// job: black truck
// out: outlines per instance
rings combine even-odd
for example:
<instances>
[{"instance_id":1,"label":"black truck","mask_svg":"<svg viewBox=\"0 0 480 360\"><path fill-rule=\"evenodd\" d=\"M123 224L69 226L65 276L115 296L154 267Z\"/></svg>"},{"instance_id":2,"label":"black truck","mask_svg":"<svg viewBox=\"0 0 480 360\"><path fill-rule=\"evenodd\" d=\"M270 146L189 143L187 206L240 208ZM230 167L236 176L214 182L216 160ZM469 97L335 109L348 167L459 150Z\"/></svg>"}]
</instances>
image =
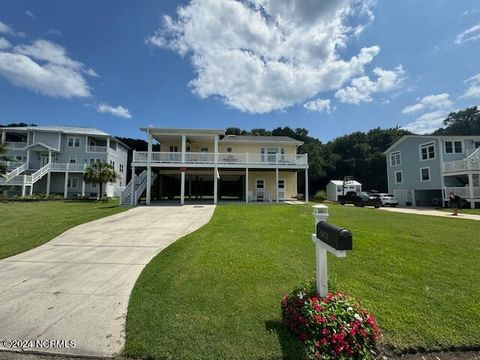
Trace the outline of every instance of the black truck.
<instances>
[{"instance_id":1,"label":"black truck","mask_svg":"<svg viewBox=\"0 0 480 360\"><path fill-rule=\"evenodd\" d=\"M352 204L359 207L368 206L372 206L378 208L382 206L382 202L379 197L371 196L364 192L356 191L349 191L343 196L338 196L338 201L343 205L348 204Z\"/></svg>"}]
</instances>

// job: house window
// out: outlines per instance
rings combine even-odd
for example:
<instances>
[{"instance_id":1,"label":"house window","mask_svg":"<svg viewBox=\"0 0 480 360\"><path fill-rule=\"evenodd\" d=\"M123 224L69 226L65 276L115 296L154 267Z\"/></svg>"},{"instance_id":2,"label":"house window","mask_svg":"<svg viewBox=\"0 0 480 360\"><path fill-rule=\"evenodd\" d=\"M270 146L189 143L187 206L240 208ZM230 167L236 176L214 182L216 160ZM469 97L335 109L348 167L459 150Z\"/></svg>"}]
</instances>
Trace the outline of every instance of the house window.
<instances>
[{"instance_id":1,"label":"house window","mask_svg":"<svg viewBox=\"0 0 480 360\"><path fill-rule=\"evenodd\" d=\"M278 184L278 189L283 189L281 190L285 189L285 180L281 179L279 179Z\"/></svg>"},{"instance_id":2,"label":"house window","mask_svg":"<svg viewBox=\"0 0 480 360\"><path fill-rule=\"evenodd\" d=\"M178 152L178 146L170 146L169 151L172 152Z\"/></svg>"},{"instance_id":3,"label":"house window","mask_svg":"<svg viewBox=\"0 0 480 360\"><path fill-rule=\"evenodd\" d=\"M119 166L119 172L122 173L124 172L124 166L125 165L121 164Z\"/></svg>"},{"instance_id":4,"label":"house window","mask_svg":"<svg viewBox=\"0 0 480 360\"><path fill-rule=\"evenodd\" d=\"M69 156L69 163L71 164L75 164L76 162L76 156Z\"/></svg>"},{"instance_id":5,"label":"house window","mask_svg":"<svg viewBox=\"0 0 480 360\"><path fill-rule=\"evenodd\" d=\"M101 159L90 158L89 161L90 164L93 164L97 162L101 162L103 160Z\"/></svg>"},{"instance_id":6,"label":"house window","mask_svg":"<svg viewBox=\"0 0 480 360\"><path fill-rule=\"evenodd\" d=\"M401 171L396 171L395 174L395 183L399 184L403 183L403 172Z\"/></svg>"},{"instance_id":7,"label":"house window","mask_svg":"<svg viewBox=\"0 0 480 360\"><path fill-rule=\"evenodd\" d=\"M23 159L24 158L20 155L16 155L15 157L16 161L22 161Z\"/></svg>"},{"instance_id":8,"label":"house window","mask_svg":"<svg viewBox=\"0 0 480 360\"><path fill-rule=\"evenodd\" d=\"M392 166L396 166L401 165L401 158L400 151L396 151L398 152L391 153L390 156L390 165Z\"/></svg>"},{"instance_id":9,"label":"house window","mask_svg":"<svg viewBox=\"0 0 480 360\"><path fill-rule=\"evenodd\" d=\"M68 188L78 188L78 178L73 177L68 179L68 183L67 184Z\"/></svg>"},{"instance_id":10,"label":"house window","mask_svg":"<svg viewBox=\"0 0 480 360\"><path fill-rule=\"evenodd\" d=\"M480 148L480 141L474 141L474 146L475 150L476 148Z\"/></svg>"},{"instance_id":11,"label":"house window","mask_svg":"<svg viewBox=\"0 0 480 360\"><path fill-rule=\"evenodd\" d=\"M67 146L70 147L80 147L80 138L76 137L69 137L67 142Z\"/></svg>"},{"instance_id":12,"label":"house window","mask_svg":"<svg viewBox=\"0 0 480 360\"><path fill-rule=\"evenodd\" d=\"M435 159L435 146L433 142L421 145L420 146L420 157L422 161L427 160Z\"/></svg>"},{"instance_id":13,"label":"house window","mask_svg":"<svg viewBox=\"0 0 480 360\"><path fill-rule=\"evenodd\" d=\"M200 152L208 152L208 148L206 147L202 147L200 150Z\"/></svg>"},{"instance_id":14,"label":"house window","mask_svg":"<svg viewBox=\"0 0 480 360\"><path fill-rule=\"evenodd\" d=\"M109 162L112 167L115 167L115 162L113 160L109 160L111 161Z\"/></svg>"},{"instance_id":15,"label":"house window","mask_svg":"<svg viewBox=\"0 0 480 360\"><path fill-rule=\"evenodd\" d=\"M226 149L228 153L231 153L232 151L232 147L228 146L230 147L226 147L228 148Z\"/></svg>"},{"instance_id":16,"label":"house window","mask_svg":"<svg viewBox=\"0 0 480 360\"><path fill-rule=\"evenodd\" d=\"M425 167L420 169L420 179L422 182L426 182L431 180L430 173L430 169L429 167Z\"/></svg>"},{"instance_id":17,"label":"house window","mask_svg":"<svg viewBox=\"0 0 480 360\"><path fill-rule=\"evenodd\" d=\"M463 145L462 141L445 141L445 152L448 153L463 153Z\"/></svg>"},{"instance_id":18,"label":"house window","mask_svg":"<svg viewBox=\"0 0 480 360\"><path fill-rule=\"evenodd\" d=\"M264 179L257 179L256 182L256 189L264 189Z\"/></svg>"}]
</instances>

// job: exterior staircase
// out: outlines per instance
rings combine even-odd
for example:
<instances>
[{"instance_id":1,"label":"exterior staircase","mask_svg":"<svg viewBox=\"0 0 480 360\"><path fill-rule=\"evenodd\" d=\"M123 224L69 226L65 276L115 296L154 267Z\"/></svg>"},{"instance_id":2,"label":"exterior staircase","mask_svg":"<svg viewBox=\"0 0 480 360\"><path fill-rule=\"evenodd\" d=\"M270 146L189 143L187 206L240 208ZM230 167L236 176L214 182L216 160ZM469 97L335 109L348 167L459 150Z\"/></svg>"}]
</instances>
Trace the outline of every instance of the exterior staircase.
<instances>
[{"instance_id":1,"label":"exterior staircase","mask_svg":"<svg viewBox=\"0 0 480 360\"><path fill-rule=\"evenodd\" d=\"M134 177L121 192L119 200L120 200L120 206L136 206L141 196L146 189L147 181L147 172L145 169L141 174ZM152 174L152 184L155 180L158 174Z\"/></svg>"}]
</instances>

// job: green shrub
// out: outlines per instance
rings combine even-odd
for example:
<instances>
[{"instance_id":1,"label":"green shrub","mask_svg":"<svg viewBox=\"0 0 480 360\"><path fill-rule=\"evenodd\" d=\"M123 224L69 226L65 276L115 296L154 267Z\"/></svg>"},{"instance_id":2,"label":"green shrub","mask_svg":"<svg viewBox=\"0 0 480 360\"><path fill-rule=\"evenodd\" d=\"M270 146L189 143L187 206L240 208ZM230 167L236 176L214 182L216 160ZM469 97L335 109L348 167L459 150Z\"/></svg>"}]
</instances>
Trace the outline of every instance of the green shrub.
<instances>
[{"instance_id":1,"label":"green shrub","mask_svg":"<svg viewBox=\"0 0 480 360\"><path fill-rule=\"evenodd\" d=\"M373 316L367 312L345 294L339 293L334 294L330 293L322 299L316 291L314 283L296 288L288 295L283 298L281 304L283 321L290 331L304 343L308 359L373 359L377 354L377 343L379 336L379 330Z\"/></svg>"},{"instance_id":2,"label":"green shrub","mask_svg":"<svg viewBox=\"0 0 480 360\"><path fill-rule=\"evenodd\" d=\"M327 199L326 192L324 190L320 190L315 194L314 198L316 201L321 202L325 201Z\"/></svg>"}]
</instances>

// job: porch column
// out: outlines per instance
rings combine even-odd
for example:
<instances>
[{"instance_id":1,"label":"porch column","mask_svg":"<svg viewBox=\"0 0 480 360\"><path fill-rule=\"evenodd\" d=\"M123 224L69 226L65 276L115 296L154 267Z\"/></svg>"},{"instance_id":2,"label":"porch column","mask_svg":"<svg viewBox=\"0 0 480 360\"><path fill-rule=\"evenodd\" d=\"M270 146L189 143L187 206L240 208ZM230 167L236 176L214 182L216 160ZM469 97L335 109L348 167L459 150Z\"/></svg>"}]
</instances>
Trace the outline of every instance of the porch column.
<instances>
[{"instance_id":1,"label":"porch column","mask_svg":"<svg viewBox=\"0 0 480 360\"><path fill-rule=\"evenodd\" d=\"M219 136L217 135L215 135L214 140L214 160L215 164L218 163L218 146Z\"/></svg>"},{"instance_id":2,"label":"porch column","mask_svg":"<svg viewBox=\"0 0 480 360\"><path fill-rule=\"evenodd\" d=\"M30 149L27 149L26 162L28 164L30 163ZM30 166L26 166L28 167Z\"/></svg>"},{"instance_id":3,"label":"porch column","mask_svg":"<svg viewBox=\"0 0 480 360\"><path fill-rule=\"evenodd\" d=\"M50 195L51 179L51 172L49 171L48 170L47 177L46 194L47 196ZM51 163L52 159L52 155L50 150L48 153L48 162Z\"/></svg>"},{"instance_id":4,"label":"porch column","mask_svg":"<svg viewBox=\"0 0 480 360\"><path fill-rule=\"evenodd\" d=\"M32 196L33 194L33 183L30 187L29 191L29 195Z\"/></svg>"},{"instance_id":5,"label":"porch column","mask_svg":"<svg viewBox=\"0 0 480 360\"><path fill-rule=\"evenodd\" d=\"M181 197L180 201L181 205L184 205L185 199L185 172L182 168L181 173Z\"/></svg>"},{"instance_id":6,"label":"porch column","mask_svg":"<svg viewBox=\"0 0 480 360\"><path fill-rule=\"evenodd\" d=\"M133 165L131 169L132 173L131 180L132 185L131 192L131 199L130 197L131 206L134 206L135 204L135 200L137 199L133 199L137 196L135 196L136 192L135 190L136 184L136 179L135 168Z\"/></svg>"},{"instance_id":7,"label":"porch column","mask_svg":"<svg viewBox=\"0 0 480 360\"><path fill-rule=\"evenodd\" d=\"M25 186L26 180L26 175L23 175L23 179L22 192L22 196L23 198L26 194L26 184Z\"/></svg>"},{"instance_id":8,"label":"porch column","mask_svg":"<svg viewBox=\"0 0 480 360\"><path fill-rule=\"evenodd\" d=\"M182 163L185 163L186 157L186 135L182 135L182 139L181 152L182 150L181 157Z\"/></svg>"},{"instance_id":9,"label":"porch column","mask_svg":"<svg viewBox=\"0 0 480 360\"><path fill-rule=\"evenodd\" d=\"M64 192L64 198L66 199L68 196L68 180L69 174L66 170L65 175ZM101 194L100 195L101 197Z\"/></svg>"},{"instance_id":10,"label":"porch column","mask_svg":"<svg viewBox=\"0 0 480 360\"><path fill-rule=\"evenodd\" d=\"M473 178L473 174L470 172L468 176L469 182L469 193L471 201L470 200L470 205L473 210L475 203L473 200L474 196Z\"/></svg>"},{"instance_id":11,"label":"porch column","mask_svg":"<svg viewBox=\"0 0 480 360\"><path fill-rule=\"evenodd\" d=\"M246 170L245 189L246 203L249 203L249 170L247 167Z\"/></svg>"},{"instance_id":12,"label":"porch column","mask_svg":"<svg viewBox=\"0 0 480 360\"><path fill-rule=\"evenodd\" d=\"M82 189L81 196L84 197L85 197L85 191L86 183L84 178L82 178Z\"/></svg>"},{"instance_id":13,"label":"porch column","mask_svg":"<svg viewBox=\"0 0 480 360\"><path fill-rule=\"evenodd\" d=\"M279 170L280 169L276 168L276 187L275 185L276 193L276 202L279 203L279 189L278 185L279 181Z\"/></svg>"},{"instance_id":14,"label":"porch column","mask_svg":"<svg viewBox=\"0 0 480 360\"><path fill-rule=\"evenodd\" d=\"M148 132L148 144L147 165L147 174L146 195L146 205L150 205L151 197L151 167L152 147L152 135L149 129Z\"/></svg>"},{"instance_id":15,"label":"porch column","mask_svg":"<svg viewBox=\"0 0 480 360\"><path fill-rule=\"evenodd\" d=\"M217 176L218 172L218 168L216 166L214 169L214 204L217 204L218 188L218 180Z\"/></svg>"},{"instance_id":16,"label":"porch column","mask_svg":"<svg viewBox=\"0 0 480 360\"><path fill-rule=\"evenodd\" d=\"M309 199L309 195L308 182L308 169L305 169L305 200L308 204Z\"/></svg>"},{"instance_id":17,"label":"porch column","mask_svg":"<svg viewBox=\"0 0 480 360\"><path fill-rule=\"evenodd\" d=\"M1 139L1 143L5 143L6 141L6 132L4 131L2 131Z\"/></svg>"}]
</instances>

